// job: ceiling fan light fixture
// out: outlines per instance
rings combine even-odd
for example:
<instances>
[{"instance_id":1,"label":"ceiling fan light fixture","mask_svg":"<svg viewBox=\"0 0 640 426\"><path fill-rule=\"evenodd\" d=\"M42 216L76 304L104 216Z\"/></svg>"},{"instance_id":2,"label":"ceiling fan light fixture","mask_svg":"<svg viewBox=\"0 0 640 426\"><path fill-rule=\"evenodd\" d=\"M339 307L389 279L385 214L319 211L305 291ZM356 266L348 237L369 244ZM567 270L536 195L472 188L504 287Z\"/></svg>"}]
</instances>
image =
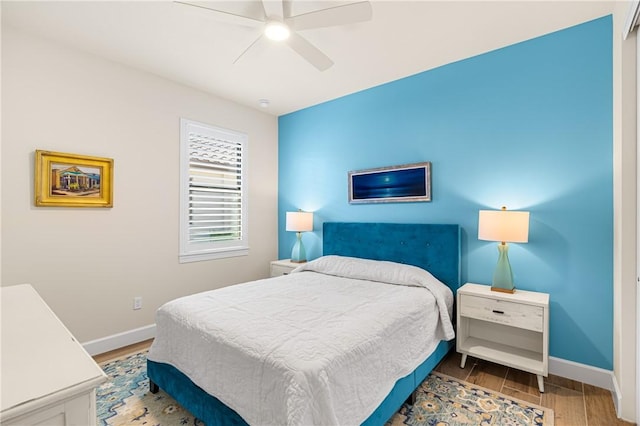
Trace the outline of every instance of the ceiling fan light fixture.
<instances>
[{"instance_id":1,"label":"ceiling fan light fixture","mask_svg":"<svg viewBox=\"0 0 640 426\"><path fill-rule=\"evenodd\" d=\"M252 7L243 9L244 14L235 9L229 10L189 3L193 0L174 0L174 2L185 5L209 10L230 17L235 21L239 18L243 20L239 24L254 27L258 26L262 31L257 38L234 59L233 65L262 40L267 39L285 44L291 49L319 71L324 71L330 68L334 63L329 57L298 33L298 31L331 27L370 21L372 17L372 0L356 0L339 5L328 5L335 2L327 2L327 8L294 15L292 6L293 2L304 2L309 0L260 0L252 1Z\"/></svg>"},{"instance_id":2,"label":"ceiling fan light fixture","mask_svg":"<svg viewBox=\"0 0 640 426\"><path fill-rule=\"evenodd\" d=\"M269 21L265 27L264 33L267 38L274 41L282 41L288 39L290 35L290 30L287 25L282 22L276 21Z\"/></svg>"}]
</instances>

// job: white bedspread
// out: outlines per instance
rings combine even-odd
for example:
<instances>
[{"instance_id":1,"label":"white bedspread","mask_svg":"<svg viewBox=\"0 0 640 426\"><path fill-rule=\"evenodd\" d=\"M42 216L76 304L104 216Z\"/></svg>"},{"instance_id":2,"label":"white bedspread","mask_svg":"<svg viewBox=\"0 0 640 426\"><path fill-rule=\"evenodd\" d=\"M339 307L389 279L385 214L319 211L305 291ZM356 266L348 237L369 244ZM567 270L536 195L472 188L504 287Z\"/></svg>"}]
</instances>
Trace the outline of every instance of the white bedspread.
<instances>
[{"instance_id":1,"label":"white bedspread","mask_svg":"<svg viewBox=\"0 0 640 426\"><path fill-rule=\"evenodd\" d=\"M328 256L305 264L289 275L241 284L177 299L162 306L156 314L157 336L147 356L152 361L168 363L176 367L200 387L233 409L251 425L356 425L362 423L390 392L397 380L410 373L428 357L442 339L449 340L455 337L450 319L453 300L452 291L422 269L388 262L378 262L334 256Z\"/></svg>"}]
</instances>

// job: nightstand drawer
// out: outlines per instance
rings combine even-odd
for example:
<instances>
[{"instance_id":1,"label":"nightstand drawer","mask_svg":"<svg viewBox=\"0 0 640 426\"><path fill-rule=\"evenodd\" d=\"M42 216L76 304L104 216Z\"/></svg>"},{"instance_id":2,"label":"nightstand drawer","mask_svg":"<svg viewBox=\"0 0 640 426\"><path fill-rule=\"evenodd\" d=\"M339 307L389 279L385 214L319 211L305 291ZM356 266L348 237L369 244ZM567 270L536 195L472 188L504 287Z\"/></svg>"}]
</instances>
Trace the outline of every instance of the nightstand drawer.
<instances>
[{"instance_id":1,"label":"nightstand drawer","mask_svg":"<svg viewBox=\"0 0 640 426\"><path fill-rule=\"evenodd\" d=\"M292 262L290 259L284 259L282 260L270 261L270 276L275 277L284 275L288 275L289 273L301 265L301 263Z\"/></svg>"},{"instance_id":2,"label":"nightstand drawer","mask_svg":"<svg viewBox=\"0 0 640 426\"><path fill-rule=\"evenodd\" d=\"M543 307L536 306L488 298L461 294L461 299L460 314L463 316L507 325L540 332L543 331L544 323L544 311Z\"/></svg>"},{"instance_id":3,"label":"nightstand drawer","mask_svg":"<svg viewBox=\"0 0 640 426\"><path fill-rule=\"evenodd\" d=\"M272 264L271 267L271 276L273 277L285 275L289 274L292 270L291 266L290 268L285 266Z\"/></svg>"}]
</instances>

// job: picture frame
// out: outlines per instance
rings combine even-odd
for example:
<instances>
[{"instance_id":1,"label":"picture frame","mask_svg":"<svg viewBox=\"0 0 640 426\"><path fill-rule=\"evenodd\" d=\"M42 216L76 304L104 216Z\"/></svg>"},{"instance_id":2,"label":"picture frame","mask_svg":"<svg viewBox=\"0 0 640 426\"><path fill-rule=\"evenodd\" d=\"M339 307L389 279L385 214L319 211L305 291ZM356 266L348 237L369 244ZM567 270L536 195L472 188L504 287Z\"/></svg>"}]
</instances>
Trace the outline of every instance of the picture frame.
<instances>
[{"instance_id":1,"label":"picture frame","mask_svg":"<svg viewBox=\"0 0 640 426\"><path fill-rule=\"evenodd\" d=\"M104 207L109 208L113 206L113 159L83 155L39 150L35 150L35 205L41 207Z\"/></svg>"},{"instance_id":2,"label":"picture frame","mask_svg":"<svg viewBox=\"0 0 640 426\"><path fill-rule=\"evenodd\" d=\"M364 203L427 202L431 201L431 162L426 162L416 163L394 166L351 171L348 174L348 191L349 203L353 204Z\"/></svg>"}]
</instances>

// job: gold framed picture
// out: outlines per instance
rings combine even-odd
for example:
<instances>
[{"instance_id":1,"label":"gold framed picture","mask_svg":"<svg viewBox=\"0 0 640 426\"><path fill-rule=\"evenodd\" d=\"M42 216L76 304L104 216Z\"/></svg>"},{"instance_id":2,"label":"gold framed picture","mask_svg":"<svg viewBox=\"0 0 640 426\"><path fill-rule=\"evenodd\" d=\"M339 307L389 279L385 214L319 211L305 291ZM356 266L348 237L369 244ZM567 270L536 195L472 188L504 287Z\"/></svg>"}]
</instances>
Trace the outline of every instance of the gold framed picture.
<instances>
[{"instance_id":1,"label":"gold framed picture","mask_svg":"<svg viewBox=\"0 0 640 426\"><path fill-rule=\"evenodd\" d=\"M35 206L86 207L113 207L113 159L74 154L35 150Z\"/></svg>"}]
</instances>

